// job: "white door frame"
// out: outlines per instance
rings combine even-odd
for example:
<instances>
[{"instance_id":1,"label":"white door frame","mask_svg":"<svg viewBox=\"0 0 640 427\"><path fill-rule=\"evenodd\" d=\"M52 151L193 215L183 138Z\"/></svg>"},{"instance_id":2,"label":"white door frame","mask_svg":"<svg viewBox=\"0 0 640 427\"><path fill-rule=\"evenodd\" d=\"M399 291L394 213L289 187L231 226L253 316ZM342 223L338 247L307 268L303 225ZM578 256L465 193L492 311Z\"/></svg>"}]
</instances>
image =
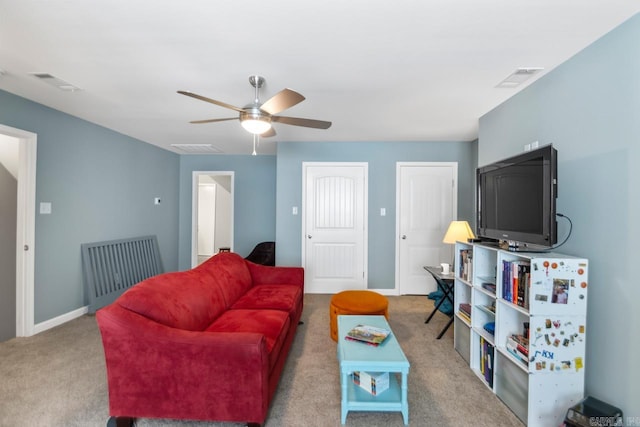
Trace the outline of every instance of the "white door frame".
<instances>
[{"instance_id":1,"label":"white door frame","mask_svg":"<svg viewBox=\"0 0 640 427\"><path fill-rule=\"evenodd\" d=\"M401 295L400 282L400 259L399 240L401 232L400 227L400 209L401 173L401 167L422 166L426 167L431 166L437 166L441 167L446 166L452 167L454 172L454 179L452 191L453 193L453 198L452 202L453 206L453 220L457 219L458 168L458 162L396 162L396 232L395 265L395 282L393 291L395 295ZM425 276L427 275L425 271Z\"/></svg>"},{"instance_id":2,"label":"white door frame","mask_svg":"<svg viewBox=\"0 0 640 427\"><path fill-rule=\"evenodd\" d=\"M307 169L314 166L323 167L328 167L332 166L341 167L362 167L364 170L364 180L363 185L364 189L363 224L364 229L363 242L363 263L364 273L363 281L368 288L368 218L369 214L368 207L368 162L302 162L302 189L301 226L301 258L304 269L306 266L306 224L306 191Z\"/></svg>"},{"instance_id":3,"label":"white door frame","mask_svg":"<svg viewBox=\"0 0 640 427\"><path fill-rule=\"evenodd\" d=\"M35 315L34 311L35 299L34 283L35 225L35 213L37 138L37 134L0 124L0 133L17 138L19 142L19 161L17 199L16 270L16 337L23 337L33 336L35 329Z\"/></svg>"},{"instance_id":4,"label":"white door frame","mask_svg":"<svg viewBox=\"0 0 640 427\"><path fill-rule=\"evenodd\" d=\"M191 264L192 268L198 265L198 246L197 241L198 219L198 200L199 176L205 175L210 176L229 176L231 181L230 190L231 195L230 210L231 208L230 223L231 233L230 240L231 249L233 252L234 232L234 171L192 171L192 228L191 251Z\"/></svg>"}]
</instances>

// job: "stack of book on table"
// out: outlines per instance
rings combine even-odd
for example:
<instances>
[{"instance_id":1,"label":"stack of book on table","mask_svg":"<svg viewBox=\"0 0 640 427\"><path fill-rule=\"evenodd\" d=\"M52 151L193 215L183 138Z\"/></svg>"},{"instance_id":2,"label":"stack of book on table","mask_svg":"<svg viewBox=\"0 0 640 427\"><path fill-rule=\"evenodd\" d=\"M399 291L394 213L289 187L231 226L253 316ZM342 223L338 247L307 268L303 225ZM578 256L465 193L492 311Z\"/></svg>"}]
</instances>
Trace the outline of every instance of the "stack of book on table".
<instances>
[{"instance_id":1,"label":"stack of book on table","mask_svg":"<svg viewBox=\"0 0 640 427\"><path fill-rule=\"evenodd\" d=\"M389 329L360 324L356 326L348 332L344 339L348 340L355 341L374 346L378 346L389 336L391 332Z\"/></svg>"}]
</instances>

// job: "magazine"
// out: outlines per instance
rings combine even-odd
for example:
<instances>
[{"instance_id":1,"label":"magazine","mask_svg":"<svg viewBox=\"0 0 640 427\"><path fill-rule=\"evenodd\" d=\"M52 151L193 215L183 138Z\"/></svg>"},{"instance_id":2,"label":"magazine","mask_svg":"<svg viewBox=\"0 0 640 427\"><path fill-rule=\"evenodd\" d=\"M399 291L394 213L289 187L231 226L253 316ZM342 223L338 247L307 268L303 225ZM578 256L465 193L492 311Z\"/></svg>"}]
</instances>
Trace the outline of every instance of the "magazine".
<instances>
[{"instance_id":1,"label":"magazine","mask_svg":"<svg viewBox=\"0 0 640 427\"><path fill-rule=\"evenodd\" d=\"M345 339L349 340L358 341L370 344L376 346L380 344L390 335L391 331L388 329L365 325L360 324L356 326L347 333Z\"/></svg>"}]
</instances>

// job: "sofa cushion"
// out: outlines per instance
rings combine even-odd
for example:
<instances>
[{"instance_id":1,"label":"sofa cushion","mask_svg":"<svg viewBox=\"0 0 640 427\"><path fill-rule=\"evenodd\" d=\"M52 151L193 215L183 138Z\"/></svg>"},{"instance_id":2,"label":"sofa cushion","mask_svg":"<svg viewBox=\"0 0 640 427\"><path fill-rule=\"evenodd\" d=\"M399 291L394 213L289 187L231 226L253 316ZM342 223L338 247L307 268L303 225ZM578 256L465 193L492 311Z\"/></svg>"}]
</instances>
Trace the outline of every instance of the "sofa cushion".
<instances>
[{"instance_id":1,"label":"sofa cushion","mask_svg":"<svg viewBox=\"0 0 640 427\"><path fill-rule=\"evenodd\" d=\"M246 294L239 298L231 308L234 309L264 309L283 310L293 315L301 305L300 301L303 297L301 286L289 285L258 285L248 290Z\"/></svg>"},{"instance_id":2,"label":"sofa cushion","mask_svg":"<svg viewBox=\"0 0 640 427\"><path fill-rule=\"evenodd\" d=\"M264 335L267 345L267 350L269 354L269 369L273 368L274 365L277 360L288 332L290 323L288 314L284 311L274 310L256 310L245 309L241 310L230 310L224 313L213 322L206 330L210 332L245 332L258 333Z\"/></svg>"},{"instance_id":3,"label":"sofa cushion","mask_svg":"<svg viewBox=\"0 0 640 427\"><path fill-rule=\"evenodd\" d=\"M244 294L252 287L252 278L245 260L240 255L230 252L226 252L217 254L198 266L195 270L208 275L219 283L227 305L227 308L231 306Z\"/></svg>"},{"instance_id":4,"label":"sofa cushion","mask_svg":"<svg viewBox=\"0 0 640 427\"><path fill-rule=\"evenodd\" d=\"M116 300L119 305L164 325L175 328L196 331L202 331L214 321L227 308L225 299L220 287L207 276L190 269L189 271L164 273L147 279L130 288Z\"/></svg>"}]
</instances>

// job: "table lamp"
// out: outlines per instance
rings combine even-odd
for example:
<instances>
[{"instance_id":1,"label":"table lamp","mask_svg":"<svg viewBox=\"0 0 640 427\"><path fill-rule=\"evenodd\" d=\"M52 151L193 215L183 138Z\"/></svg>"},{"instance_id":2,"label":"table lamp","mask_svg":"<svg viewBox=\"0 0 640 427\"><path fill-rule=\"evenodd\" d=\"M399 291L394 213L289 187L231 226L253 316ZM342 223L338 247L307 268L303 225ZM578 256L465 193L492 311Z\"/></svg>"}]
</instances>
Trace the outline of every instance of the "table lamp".
<instances>
[{"instance_id":1,"label":"table lamp","mask_svg":"<svg viewBox=\"0 0 640 427\"><path fill-rule=\"evenodd\" d=\"M470 226L467 221L451 221L443 239L443 243L454 244L458 241L466 242L469 239L474 239L475 236ZM452 270L455 271L454 267L455 261L455 253L453 257L454 260L451 265Z\"/></svg>"},{"instance_id":2,"label":"table lamp","mask_svg":"<svg viewBox=\"0 0 640 427\"><path fill-rule=\"evenodd\" d=\"M476 238L470 226L467 221L452 221L449 226L447 230L443 239L443 243L454 244L458 241L466 242L467 239L471 239Z\"/></svg>"}]
</instances>

